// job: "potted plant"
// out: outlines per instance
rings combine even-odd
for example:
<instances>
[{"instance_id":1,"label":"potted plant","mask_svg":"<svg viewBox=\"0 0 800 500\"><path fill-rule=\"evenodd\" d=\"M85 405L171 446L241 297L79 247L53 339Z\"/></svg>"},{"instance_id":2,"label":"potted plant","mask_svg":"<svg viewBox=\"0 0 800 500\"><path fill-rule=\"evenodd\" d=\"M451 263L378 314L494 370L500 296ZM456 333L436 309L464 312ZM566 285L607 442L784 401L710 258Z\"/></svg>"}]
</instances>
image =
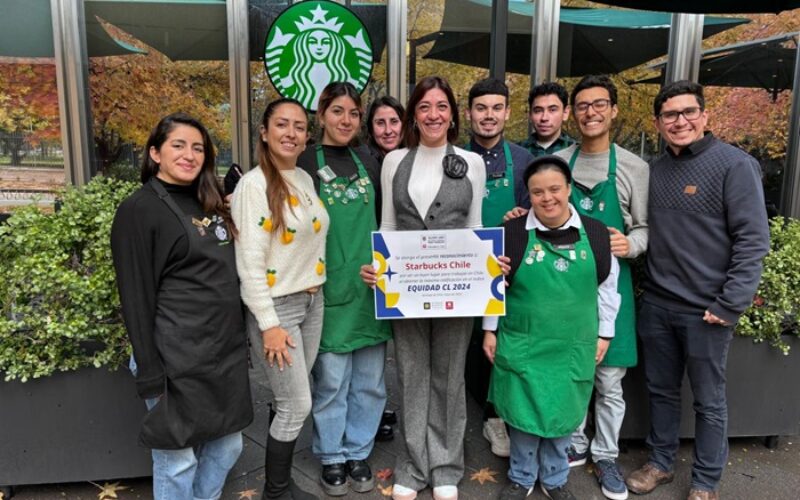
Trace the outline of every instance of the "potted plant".
<instances>
[{"instance_id":1,"label":"potted plant","mask_svg":"<svg viewBox=\"0 0 800 500\"><path fill-rule=\"evenodd\" d=\"M794 380L800 377L800 364L789 355L793 346L800 346L798 319L800 308L800 220L777 217L770 221L771 248L763 263L762 279L752 305L741 316L728 354L727 387L729 414L728 434L732 437L766 436L768 446L776 446L778 435L794 435L800 432L800 403L792 384L780 382ZM643 370L640 365L630 370L624 381L624 387L627 410L621 434L623 438L644 438L649 431L648 402ZM694 437L694 425L693 400L688 380L684 378L682 397L681 437Z\"/></svg>"},{"instance_id":2,"label":"potted plant","mask_svg":"<svg viewBox=\"0 0 800 500\"><path fill-rule=\"evenodd\" d=\"M0 227L0 369L0 398L3 408L3 423L0 427L0 440L5 446L0 458L0 485L46 483L147 475L151 471L148 452L137 445L138 428L145 407L137 396L133 379L127 370L116 370L127 362L130 350L121 316L110 247L110 230L117 205L137 187L134 183L98 177L82 188L66 188L55 212L33 205L20 208Z\"/></svg>"}]
</instances>

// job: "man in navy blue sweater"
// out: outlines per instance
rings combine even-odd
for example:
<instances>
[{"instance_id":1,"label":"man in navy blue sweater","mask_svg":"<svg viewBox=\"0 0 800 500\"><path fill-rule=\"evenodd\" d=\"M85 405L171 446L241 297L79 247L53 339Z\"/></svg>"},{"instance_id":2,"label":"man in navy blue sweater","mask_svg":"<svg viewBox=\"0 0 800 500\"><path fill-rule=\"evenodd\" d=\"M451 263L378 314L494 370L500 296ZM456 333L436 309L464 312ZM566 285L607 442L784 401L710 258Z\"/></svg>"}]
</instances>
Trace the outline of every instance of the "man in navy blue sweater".
<instances>
[{"instance_id":1,"label":"man in navy blue sweater","mask_svg":"<svg viewBox=\"0 0 800 500\"><path fill-rule=\"evenodd\" d=\"M686 370L695 400L695 449L689 500L718 499L718 487L728 454L725 374L727 355L735 324L743 311L750 305L759 283L763 258L769 250L769 233L758 161L739 149L720 141L705 129L708 118L701 85L687 81L679 81L664 86L654 100L655 125L668 146L666 151L651 164L648 212L650 229L643 302L638 322L650 401L651 427L647 442L651 449L648 463L628 476L627 485L633 493L644 494L673 479L673 467L679 443L680 407L680 387Z\"/></svg>"}]
</instances>

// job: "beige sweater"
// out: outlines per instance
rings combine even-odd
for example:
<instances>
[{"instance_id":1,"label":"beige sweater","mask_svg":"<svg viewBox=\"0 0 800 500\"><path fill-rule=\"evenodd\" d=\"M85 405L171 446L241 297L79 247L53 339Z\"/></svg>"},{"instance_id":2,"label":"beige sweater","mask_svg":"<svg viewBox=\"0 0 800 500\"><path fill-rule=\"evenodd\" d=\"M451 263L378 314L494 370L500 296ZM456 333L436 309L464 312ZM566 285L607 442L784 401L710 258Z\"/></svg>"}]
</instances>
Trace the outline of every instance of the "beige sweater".
<instances>
[{"instance_id":1,"label":"beige sweater","mask_svg":"<svg viewBox=\"0 0 800 500\"><path fill-rule=\"evenodd\" d=\"M298 168L288 171L280 171L289 185L292 195L284 211L285 229L280 233L271 233L272 221L266 194L267 182L262 170L257 167L243 176L236 188L231 204L232 217L239 232L235 244L237 269L241 283L241 293L243 301L255 317L262 331L279 325L280 321L273 305L273 299L322 285L325 281L325 254L326 236L329 226L329 217L314 188L313 180L307 173Z\"/></svg>"}]
</instances>

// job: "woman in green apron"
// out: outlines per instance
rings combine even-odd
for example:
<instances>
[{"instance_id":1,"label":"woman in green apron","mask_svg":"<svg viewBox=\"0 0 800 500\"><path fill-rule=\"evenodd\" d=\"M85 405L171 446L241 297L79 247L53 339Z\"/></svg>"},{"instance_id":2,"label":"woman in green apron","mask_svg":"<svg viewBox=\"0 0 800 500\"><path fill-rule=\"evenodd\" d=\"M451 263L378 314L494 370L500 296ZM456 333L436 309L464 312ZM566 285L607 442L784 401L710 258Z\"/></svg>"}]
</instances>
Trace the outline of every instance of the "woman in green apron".
<instances>
[{"instance_id":1,"label":"woman in green apron","mask_svg":"<svg viewBox=\"0 0 800 500\"><path fill-rule=\"evenodd\" d=\"M317 108L317 119L322 131L321 144L310 146L298 160L298 165L311 175L331 222L327 242L325 267L327 271L323 328L319 354L313 370L312 412L314 423L313 451L322 463L321 485L329 496L347 495L348 491L367 492L374 488L375 480L366 461L371 452L386 400L384 365L386 341L392 336L389 323L375 320L373 292L363 285L359 276L360 265L371 261L371 232L378 229L379 191L379 165L366 148L353 146L361 126L362 111L360 95L350 83L333 82L322 91Z\"/></svg>"},{"instance_id":2,"label":"woman in green apron","mask_svg":"<svg viewBox=\"0 0 800 500\"><path fill-rule=\"evenodd\" d=\"M112 226L111 245L125 324L133 347L131 365L138 391L149 409L143 420L140 437L142 444L152 449L154 499L161 500L219 499L226 477L242 451L241 430L253 420L247 365L247 345L232 242L232 222L215 175L214 147L208 132L196 119L178 112L163 118L153 130L147 142L141 174L143 186L120 205Z\"/></svg>"},{"instance_id":3,"label":"woman in green apron","mask_svg":"<svg viewBox=\"0 0 800 500\"><path fill-rule=\"evenodd\" d=\"M511 482L502 492L501 499L525 498L538 478L547 498L573 499L566 486L569 467L566 454L571 433L583 418L590 398L595 366L605 356L619 305L619 296L616 290L618 265L611 252L606 226L593 219L580 215L569 203L571 175L567 162L555 156L545 156L533 160L526 169L524 179L529 190L532 208L528 215L505 223L505 250L511 261L505 318L484 318L484 350L494 365L489 396L497 412L510 427L511 451L509 475Z\"/></svg>"}]
</instances>

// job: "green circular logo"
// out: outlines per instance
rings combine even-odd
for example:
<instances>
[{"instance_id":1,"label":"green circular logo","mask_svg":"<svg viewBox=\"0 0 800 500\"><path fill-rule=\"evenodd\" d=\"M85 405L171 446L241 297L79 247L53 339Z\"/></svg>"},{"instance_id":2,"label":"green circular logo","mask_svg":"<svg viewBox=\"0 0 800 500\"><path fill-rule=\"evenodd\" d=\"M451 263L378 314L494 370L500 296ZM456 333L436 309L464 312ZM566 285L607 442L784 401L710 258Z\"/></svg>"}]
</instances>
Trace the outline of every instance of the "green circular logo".
<instances>
[{"instance_id":1,"label":"green circular logo","mask_svg":"<svg viewBox=\"0 0 800 500\"><path fill-rule=\"evenodd\" d=\"M343 6L327 0L309 0L295 4L283 11L273 24L266 37L264 62L267 73L276 89L282 96L297 99L309 110L316 111L319 96L326 85L336 81L350 82L362 93L371 75L373 56L372 44L365 26L357 16Z\"/></svg>"}]
</instances>

